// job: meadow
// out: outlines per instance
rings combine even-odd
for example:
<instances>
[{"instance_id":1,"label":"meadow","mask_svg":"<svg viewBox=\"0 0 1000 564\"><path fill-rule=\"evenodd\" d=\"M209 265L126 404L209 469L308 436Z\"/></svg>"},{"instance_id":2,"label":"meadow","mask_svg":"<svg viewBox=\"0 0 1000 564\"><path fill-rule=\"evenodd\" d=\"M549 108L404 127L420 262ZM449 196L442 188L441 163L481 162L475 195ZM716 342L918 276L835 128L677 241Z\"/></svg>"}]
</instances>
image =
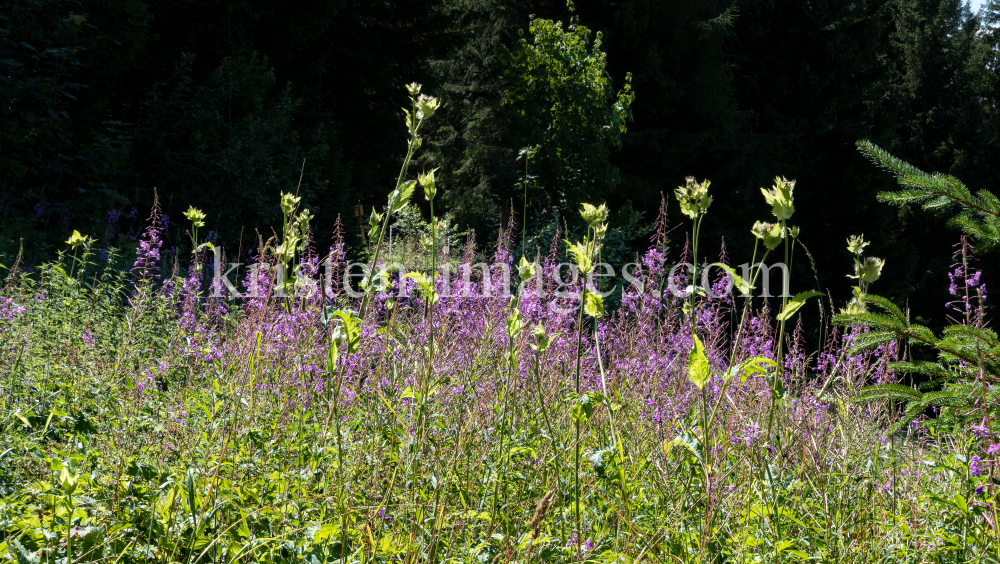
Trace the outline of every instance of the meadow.
<instances>
[{"instance_id":1,"label":"meadow","mask_svg":"<svg viewBox=\"0 0 1000 564\"><path fill-rule=\"evenodd\" d=\"M495 242L445 250L434 213L434 172L408 179L421 124L437 107L415 88L407 123L412 139L395 191L370 223L372 274L388 261L404 263L402 272L366 276L345 288L346 252L343 240L313 241L306 204L292 193L282 195L283 230L253 250L255 268L240 268L242 298L233 298L213 273L222 255L200 235L205 215L189 209L190 247L170 262L163 255L163 217L154 207L134 256L97 256L92 241L76 232L57 261L29 267L14 260L0 285L0 561L25 563L416 562L993 562L1000 559L995 463L1000 447L994 428L999 343L989 327L985 284L974 265L985 234L960 239L951 278L953 323L942 335L911 322L905 310L874 294L884 262L866 254L862 236L844 242L856 268L844 274L855 299L842 305L812 290L767 300L760 296L761 271L714 267L699 285L709 260L699 252L701 222L712 206L710 183L689 179L664 206L681 206L687 233L671 243L664 209L647 248L613 311L585 277L599 263L609 215L605 206L582 205L586 235L569 241L557 234L537 258L516 255L520 234L512 220ZM763 194L774 216L745 226L758 245L748 263L809 260L793 225L795 183L780 177ZM421 194L431 206L422 236L389 246L386 234L394 218ZM906 190L937 189L950 178L925 175L863 145L897 173ZM440 269L475 262L492 264L491 276L434 276ZM825 320L819 342L807 338L800 316L809 307ZM554 274L567 265L582 274L574 282L557 285ZM792 279L793 290L811 290L814 281ZM699 265L670 276L674 263ZM925 391L912 386L914 374L924 375Z\"/></svg>"}]
</instances>

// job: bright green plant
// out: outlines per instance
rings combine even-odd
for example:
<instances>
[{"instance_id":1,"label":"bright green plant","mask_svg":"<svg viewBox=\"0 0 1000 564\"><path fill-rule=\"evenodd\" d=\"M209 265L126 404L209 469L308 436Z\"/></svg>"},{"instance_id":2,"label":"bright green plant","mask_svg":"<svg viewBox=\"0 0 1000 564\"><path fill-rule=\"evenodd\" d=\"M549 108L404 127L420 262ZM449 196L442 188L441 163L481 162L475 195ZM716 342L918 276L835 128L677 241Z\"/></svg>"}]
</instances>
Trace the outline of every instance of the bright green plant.
<instances>
[{"instance_id":1,"label":"bright green plant","mask_svg":"<svg viewBox=\"0 0 1000 564\"><path fill-rule=\"evenodd\" d=\"M622 91L617 91L606 71L606 54L601 51L602 37L599 31L591 43L591 31L574 15L565 29L562 22L543 19L532 19L528 29L529 39L522 39L513 53L506 56L504 62L511 85L504 95L504 103L512 109L525 146L531 148L525 164L530 160L538 178L531 184L545 191L538 194L547 205L578 201L588 198L605 198L618 181L617 170L610 165L610 149L620 145L634 96L631 90L631 75L627 73ZM528 192L527 173L522 188ZM568 9L574 10L571 0Z\"/></svg>"},{"instance_id":2,"label":"bright green plant","mask_svg":"<svg viewBox=\"0 0 1000 564\"><path fill-rule=\"evenodd\" d=\"M370 294L379 284L373 275L381 254L386 232L394 214L404 208L412 197L417 181L405 180L414 154L422 145L422 139L418 134L424 122L431 117L441 104L436 98L421 94L422 85L415 83L406 85L411 104L410 110L403 108L405 122L409 135L406 154L394 189L389 195L387 206L382 214L373 209L369 220L370 230L368 234L369 239L377 238L377 244L369 268L370 274L361 282L366 294L360 308L360 315L364 317L370 302ZM425 193L430 201L437 193L433 186L433 173L431 173L429 183L432 187L431 194Z\"/></svg>"}]
</instances>

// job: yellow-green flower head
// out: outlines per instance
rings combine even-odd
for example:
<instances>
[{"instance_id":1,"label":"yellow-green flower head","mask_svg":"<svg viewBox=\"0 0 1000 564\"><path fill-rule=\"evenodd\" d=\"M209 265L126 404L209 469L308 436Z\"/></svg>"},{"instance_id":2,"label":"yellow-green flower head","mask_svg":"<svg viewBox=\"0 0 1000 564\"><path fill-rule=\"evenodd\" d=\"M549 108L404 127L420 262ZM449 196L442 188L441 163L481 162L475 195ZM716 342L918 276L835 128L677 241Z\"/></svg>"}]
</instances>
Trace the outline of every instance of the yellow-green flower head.
<instances>
[{"instance_id":1,"label":"yellow-green flower head","mask_svg":"<svg viewBox=\"0 0 1000 564\"><path fill-rule=\"evenodd\" d=\"M407 83L406 88L410 96L416 97L420 93L422 86L421 84L415 82L408 84Z\"/></svg>"},{"instance_id":2,"label":"yellow-green flower head","mask_svg":"<svg viewBox=\"0 0 1000 564\"><path fill-rule=\"evenodd\" d=\"M798 226L794 226L790 228L789 229L789 235L793 238L797 238L800 232L800 228Z\"/></svg>"},{"instance_id":3,"label":"yellow-green flower head","mask_svg":"<svg viewBox=\"0 0 1000 564\"><path fill-rule=\"evenodd\" d=\"M598 207L596 207L588 203L583 203L580 212L581 216L591 227L607 221L608 215L608 210L605 203Z\"/></svg>"},{"instance_id":4,"label":"yellow-green flower head","mask_svg":"<svg viewBox=\"0 0 1000 564\"><path fill-rule=\"evenodd\" d=\"M710 180L706 180L699 184L694 177L686 177L686 186L677 188L675 194L681 206L682 213L693 219L699 215L706 213L714 198L708 195L708 189L710 185Z\"/></svg>"},{"instance_id":5,"label":"yellow-green flower head","mask_svg":"<svg viewBox=\"0 0 1000 564\"><path fill-rule=\"evenodd\" d=\"M862 262L855 263L855 275L849 277L861 280L868 283L872 283L876 281L880 278L882 269L885 263L884 259L880 259L873 257L868 257Z\"/></svg>"},{"instance_id":6,"label":"yellow-green flower head","mask_svg":"<svg viewBox=\"0 0 1000 564\"><path fill-rule=\"evenodd\" d=\"M292 214L300 202L301 198L293 195L292 193L282 193L281 195L280 206L283 212L286 217Z\"/></svg>"},{"instance_id":7,"label":"yellow-green flower head","mask_svg":"<svg viewBox=\"0 0 1000 564\"><path fill-rule=\"evenodd\" d=\"M78 230L74 230L72 235L66 242L70 247L75 248L81 245L85 246L89 244L90 240L88 236L82 236Z\"/></svg>"},{"instance_id":8,"label":"yellow-green flower head","mask_svg":"<svg viewBox=\"0 0 1000 564\"><path fill-rule=\"evenodd\" d=\"M418 175L418 181L424 191L425 197L429 202L435 198L436 192L435 173L438 168L436 168L427 173Z\"/></svg>"},{"instance_id":9,"label":"yellow-green flower head","mask_svg":"<svg viewBox=\"0 0 1000 564\"><path fill-rule=\"evenodd\" d=\"M774 250L780 243L783 238L781 225L757 221L752 228L752 232L757 238L762 240L765 246L768 250Z\"/></svg>"},{"instance_id":10,"label":"yellow-green flower head","mask_svg":"<svg viewBox=\"0 0 1000 564\"><path fill-rule=\"evenodd\" d=\"M599 223L594 227L595 231L595 238L599 240L603 239L605 236L607 231L608 225L607 223Z\"/></svg>"},{"instance_id":11,"label":"yellow-green flower head","mask_svg":"<svg viewBox=\"0 0 1000 564\"><path fill-rule=\"evenodd\" d=\"M205 227L203 226L205 225L204 221L207 215L200 210L191 206L189 208L183 215L192 222L192 225L197 228Z\"/></svg>"},{"instance_id":12,"label":"yellow-green flower head","mask_svg":"<svg viewBox=\"0 0 1000 564\"><path fill-rule=\"evenodd\" d=\"M782 177L776 177L774 186L769 190L762 188L761 189L767 203L772 206L772 212L778 220L786 220L792 217L795 210L793 204L793 193L796 181L792 180L790 181Z\"/></svg>"},{"instance_id":13,"label":"yellow-green flower head","mask_svg":"<svg viewBox=\"0 0 1000 564\"><path fill-rule=\"evenodd\" d=\"M418 120L430 118L439 107L440 103L436 98L424 95L420 95L416 103L417 115Z\"/></svg>"},{"instance_id":14,"label":"yellow-green flower head","mask_svg":"<svg viewBox=\"0 0 1000 564\"><path fill-rule=\"evenodd\" d=\"M865 241L864 242L863 234L859 236L851 236L847 239L849 252L855 255L860 255L864 250L870 243Z\"/></svg>"}]
</instances>

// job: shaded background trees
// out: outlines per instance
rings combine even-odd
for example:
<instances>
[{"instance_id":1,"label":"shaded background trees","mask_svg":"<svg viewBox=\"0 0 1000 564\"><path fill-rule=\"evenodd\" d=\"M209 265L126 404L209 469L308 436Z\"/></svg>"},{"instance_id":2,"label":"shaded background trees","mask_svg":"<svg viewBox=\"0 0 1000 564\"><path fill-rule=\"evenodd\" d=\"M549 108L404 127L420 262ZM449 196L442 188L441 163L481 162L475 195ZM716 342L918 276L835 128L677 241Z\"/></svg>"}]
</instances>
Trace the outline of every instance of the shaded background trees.
<instances>
[{"instance_id":1,"label":"shaded background trees","mask_svg":"<svg viewBox=\"0 0 1000 564\"><path fill-rule=\"evenodd\" d=\"M854 150L854 141L867 137L922 169L955 174L971 187L997 190L999 4L993 0L977 15L959 0L618 0L579 0L574 7L592 56L604 61L609 94L621 94L627 73L632 74L632 119L619 139L591 139L595 156L576 182L556 155L568 141L544 136L553 92L537 86L526 63L530 16L563 22L563 31L571 32L570 9L562 0L300 0L296 1L16 0L0 6L0 218L4 235L0 252L12 254L22 236L29 259L45 259L74 228L125 247L131 241L120 217L149 207L156 187L171 216L193 204L208 212L208 227L228 248L270 232L278 192L298 187L306 202L317 212L318 237L325 238L340 213L355 247L360 248L355 206L377 206L391 189L406 142L399 107L406 100L401 84L416 81L443 100L415 169L441 166L442 200L459 225L474 228L480 241L487 241L525 182L524 148L548 144L529 165L530 227L546 234L583 198L606 198L613 210L634 210L651 222L661 198L690 175L712 179L716 199L705 230L737 253L751 242L747 226L768 214L757 189L778 174L798 179L797 205L803 238L819 264L820 285L842 294L850 259L842 248L847 235L863 232L888 261L881 291L893 297L910 296L915 313L939 317L949 250L959 235L942 232L943 221L917 209L894 210L877 204L873 194L892 187L892 179L869 166ZM631 224L624 242L641 234L630 211L614 220ZM802 260L803 277L812 278L810 265Z\"/></svg>"}]
</instances>

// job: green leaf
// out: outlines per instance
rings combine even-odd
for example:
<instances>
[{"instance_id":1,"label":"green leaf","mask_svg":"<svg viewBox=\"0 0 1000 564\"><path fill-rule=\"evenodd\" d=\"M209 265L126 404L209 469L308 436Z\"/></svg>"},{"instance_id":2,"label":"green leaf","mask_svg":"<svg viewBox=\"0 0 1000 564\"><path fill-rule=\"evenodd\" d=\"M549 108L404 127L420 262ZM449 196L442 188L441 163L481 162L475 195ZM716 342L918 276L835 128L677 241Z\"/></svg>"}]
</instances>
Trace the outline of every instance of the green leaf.
<instances>
[{"instance_id":1,"label":"green leaf","mask_svg":"<svg viewBox=\"0 0 1000 564\"><path fill-rule=\"evenodd\" d=\"M685 433L674 438L673 440L664 442L661 447L665 455L669 455L675 448L682 448L686 450L699 461L704 463L704 451L703 446L697 438Z\"/></svg>"},{"instance_id":2,"label":"green leaf","mask_svg":"<svg viewBox=\"0 0 1000 564\"><path fill-rule=\"evenodd\" d=\"M786 321L800 309L808 298L822 295L822 293L817 291L807 291L795 295L780 314L775 318L779 321Z\"/></svg>"},{"instance_id":3,"label":"green leaf","mask_svg":"<svg viewBox=\"0 0 1000 564\"><path fill-rule=\"evenodd\" d=\"M507 335L512 339L516 339L522 331L524 327L524 320L519 310L514 309L508 318L507 323Z\"/></svg>"},{"instance_id":4,"label":"green leaf","mask_svg":"<svg viewBox=\"0 0 1000 564\"><path fill-rule=\"evenodd\" d=\"M77 486L79 475L77 474L70 474L69 470L64 466L61 471L59 479L62 490L67 495L72 495Z\"/></svg>"},{"instance_id":5,"label":"green leaf","mask_svg":"<svg viewBox=\"0 0 1000 564\"><path fill-rule=\"evenodd\" d=\"M754 357L743 362L734 369L727 370L726 378L727 382L731 376L738 374L742 374L739 385L743 385L750 376L754 376L767 372L767 367L775 368L779 365L774 360L764 357Z\"/></svg>"},{"instance_id":6,"label":"green leaf","mask_svg":"<svg viewBox=\"0 0 1000 564\"><path fill-rule=\"evenodd\" d=\"M327 523L322 525L319 529L315 531L313 536L316 543L322 543L327 542L331 539L335 539L339 538L340 534L339 526L329 523Z\"/></svg>"},{"instance_id":7,"label":"green leaf","mask_svg":"<svg viewBox=\"0 0 1000 564\"><path fill-rule=\"evenodd\" d=\"M332 314L342 319L344 334L346 338L344 342L347 344L346 354L352 354L357 352L360 346L361 334L361 320L354 316L353 312L342 310L338 310Z\"/></svg>"},{"instance_id":8,"label":"green leaf","mask_svg":"<svg viewBox=\"0 0 1000 564\"><path fill-rule=\"evenodd\" d=\"M592 258L590 255L589 245L586 239L582 242L573 243L566 240L568 251L573 257L575 262L581 273L588 274L592 269Z\"/></svg>"},{"instance_id":9,"label":"green leaf","mask_svg":"<svg viewBox=\"0 0 1000 564\"><path fill-rule=\"evenodd\" d=\"M584 313L589 316L597 318L604 316L605 312L603 302L603 298L599 295L585 290L584 297Z\"/></svg>"},{"instance_id":10,"label":"green leaf","mask_svg":"<svg viewBox=\"0 0 1000 564\"><path fill-rule=\"evenodd\" d=\"M23 422L23 423L27 428L31 428L31 424L28 419L24 417L21 413L15 411L14 416L18 419Z\"/></svg>"},{"instance_id":11,"label":"green leaf","mask_svg":"<svg viewBox=\"0 0 1000 564\"><path fill-rule=\"evenodd\" d=\"M735 270L729 266L722 263L714 263L708 266L716 266L720 268L733 280L734 286L738 289L741 294L749 294L754 289L749 282L745 280L737 274Z\"/></svg>"},{"instance_id":12,"label":"green leaf","mask_svg":"<svg viewBox=\"0 0 1000 564\"><path fill-rule=\"evenodd\" d=\"M694 345L689 354L688 365L688 379L700 389L704 389L710 378L710 364L705 352L704 346L697 335L693 335Z\"/></svg>"},{"instance_id":13,"label":"green leaf","mask_svg":"<svg viewBox=\"0 0 1000 564\"><path fill-rule=\"evenodd\" d=\"M390 214L394 213L406 206L414 193L417 182L413 180L409 180L404 182L393 191L389 196L388 205Z\"/></svg>"}]
</instances>

